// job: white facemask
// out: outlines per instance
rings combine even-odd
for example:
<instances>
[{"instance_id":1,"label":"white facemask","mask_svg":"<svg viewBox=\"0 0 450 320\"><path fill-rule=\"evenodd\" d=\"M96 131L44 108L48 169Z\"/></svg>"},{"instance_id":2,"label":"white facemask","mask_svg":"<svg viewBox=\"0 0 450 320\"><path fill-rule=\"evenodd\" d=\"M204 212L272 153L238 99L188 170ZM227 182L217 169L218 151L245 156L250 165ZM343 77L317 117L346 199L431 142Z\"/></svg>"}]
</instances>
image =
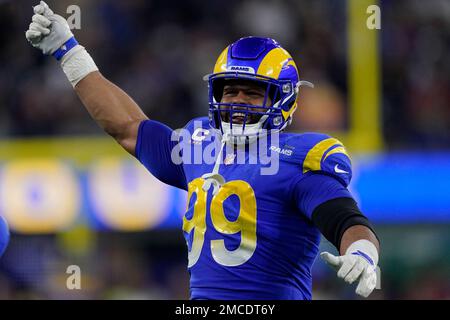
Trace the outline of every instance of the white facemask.
<instances>
[{"instance_id":1,"label":"white facemask","mask_svg":"<svg viewBox=\"0 0 450 320\"><path fill-rule=\"evenodd\" d=\"M232 126L229 122L221 121L224 136L228 136L228 141L238 145L241 145L247 143L251 143L255 141L259 137L266 134L262 127L264 123L268 117L267 115L263 115L257 123L251 124L245 124L245 129L243 124L237 124L233 123Z\"/></svg>"}]
</instances>

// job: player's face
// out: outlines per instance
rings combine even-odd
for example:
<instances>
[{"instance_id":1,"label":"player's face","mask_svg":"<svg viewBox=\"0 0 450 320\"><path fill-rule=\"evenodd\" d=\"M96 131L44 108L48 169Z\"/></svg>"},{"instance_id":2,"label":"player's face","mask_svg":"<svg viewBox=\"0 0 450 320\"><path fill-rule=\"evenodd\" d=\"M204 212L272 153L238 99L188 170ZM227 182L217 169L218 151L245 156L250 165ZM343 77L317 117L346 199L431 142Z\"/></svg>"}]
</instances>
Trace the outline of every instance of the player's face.
<instances>
[{"instance_id":1,"label":"player's face","mask_svg":"<svg viewBox=\"0 0 450 320\"><path fill-rule=\"evenodd\" d=\"M223 103L235 103L246 104L254 106L263 106L266 92L265 86L248 80L229 80L225 84L221 101ZM248 114L246 121L246 124L250 124L258 122L262 115L267 110L263 108L252 108L251 111L261 112L261 114ZM243 124L245 117L245 113L232 112L232 120L233 124ZM222 117L225 122L230 122L230 116L231 112L222 112ZM246 110L246 107L232 106L233 110ZM267 98L265 105L270 107L271 103L271 99Z\"/></svg>"}]
</instances>

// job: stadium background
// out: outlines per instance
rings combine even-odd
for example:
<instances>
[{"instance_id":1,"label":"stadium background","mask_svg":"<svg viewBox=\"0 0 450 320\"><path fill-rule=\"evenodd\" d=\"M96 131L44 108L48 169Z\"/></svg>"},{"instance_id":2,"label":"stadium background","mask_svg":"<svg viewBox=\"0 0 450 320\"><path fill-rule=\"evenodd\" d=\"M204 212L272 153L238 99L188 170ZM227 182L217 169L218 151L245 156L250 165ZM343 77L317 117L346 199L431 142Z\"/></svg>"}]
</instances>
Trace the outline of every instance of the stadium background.
<instances>
[{"instance_id":1,"label":"stadium background","mask_svg":"<svg viewBox=\"0 0 450 320\"><path fill-rule=\"evenodd\" d=\"M303 91L291 131L321 131L335 135L345 143L353 156L355 174L351 187L364 211L374 223L381 239L381 290L376 290L369 299L450 299L450 65L450 2L443 0L251 1L137 1L47 1L55 12L67 17L66 8L73 3L81 7L81 30L74 31L77 38L90 52L103 74L128 92L150 117L178 129L193 117L207 114L206 85L201 78L210 72L217 56L226 45L245 35L269 36L278 40L293 56L299 66L301 77L316 84L316 89ZM0 260L0 299L55 299L59 298L102 299L184 299L188 297L187 255L181 230L181 218L185 204L185 194L156 181L99 129L86 112L56 62L29 46L24 37L36 1L0 1L0 214L7 219L12 230L10 245ZM354 288L337 279L333 271L318 258L313 267L315 299L354 299ZM69 265L79 265L82 273L82 290L66 290L66 270ZM375 3L381 7L382 30L368 30L366 7ZM320 249L333 249L324 239Z\"/></svg>"}]
</instances>

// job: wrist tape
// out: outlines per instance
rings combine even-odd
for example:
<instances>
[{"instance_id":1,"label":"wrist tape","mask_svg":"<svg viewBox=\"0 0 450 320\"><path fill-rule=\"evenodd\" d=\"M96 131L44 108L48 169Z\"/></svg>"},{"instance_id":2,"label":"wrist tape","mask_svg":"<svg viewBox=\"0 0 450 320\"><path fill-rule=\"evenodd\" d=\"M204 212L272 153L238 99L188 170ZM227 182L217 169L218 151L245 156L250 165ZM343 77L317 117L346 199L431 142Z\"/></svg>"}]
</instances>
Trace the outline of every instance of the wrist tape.
<instances>
[{"instance_id":1,"label":"wrist tape","mask_svg":"<svg viewBox=\"0 0 450 320\"><path fill-rule=\"evenodd\" d=\"M68 79L71 83L74 88L76 84L90 73L94 71L98 71L98 68L92 58L83 46L77 44L61 58L61 64L63 71L66 75Z\"/></svg>"}]
</instances>

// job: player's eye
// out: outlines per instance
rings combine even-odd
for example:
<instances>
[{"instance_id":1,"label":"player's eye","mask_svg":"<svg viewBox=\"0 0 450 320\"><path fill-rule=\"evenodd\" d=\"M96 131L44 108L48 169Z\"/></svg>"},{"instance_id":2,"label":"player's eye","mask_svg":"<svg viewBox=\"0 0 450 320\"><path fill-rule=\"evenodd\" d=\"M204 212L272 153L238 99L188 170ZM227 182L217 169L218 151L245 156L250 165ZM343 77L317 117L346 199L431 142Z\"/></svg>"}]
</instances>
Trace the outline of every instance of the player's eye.
<instances>
[{"instance_id":1,"label":"player's eye","mask_svg":"<svg viewBox=\"0 0 450 320\"><path fill-rule=\"evenodd\" d=\"M263 92L257 91L252 91L251 94L254 95L262 96L265 94Z\"/></svg>"},{"instance_id":2,"label":"player's eye","mask_svg":"<svg viewBox=\"0 0 450 320\"><path fill-rule=\"evenodd\" d=\"M249 92L248 90L247 95L254 97L263 97L264 95L265 94L259 91L253 90L250 91Z\"/></svg>"},{"instance_id":3,"label":"player's eye","mask_svg":"<svg viewBox=\"0 0 450 320\"><path fill-rule=\"evenodd\" d=\"M227 96L231 95L235 95L237 92L237 90L235 89L230 88L228 89L224 89L223 95Z\"/></svg>"}]
</instances>

